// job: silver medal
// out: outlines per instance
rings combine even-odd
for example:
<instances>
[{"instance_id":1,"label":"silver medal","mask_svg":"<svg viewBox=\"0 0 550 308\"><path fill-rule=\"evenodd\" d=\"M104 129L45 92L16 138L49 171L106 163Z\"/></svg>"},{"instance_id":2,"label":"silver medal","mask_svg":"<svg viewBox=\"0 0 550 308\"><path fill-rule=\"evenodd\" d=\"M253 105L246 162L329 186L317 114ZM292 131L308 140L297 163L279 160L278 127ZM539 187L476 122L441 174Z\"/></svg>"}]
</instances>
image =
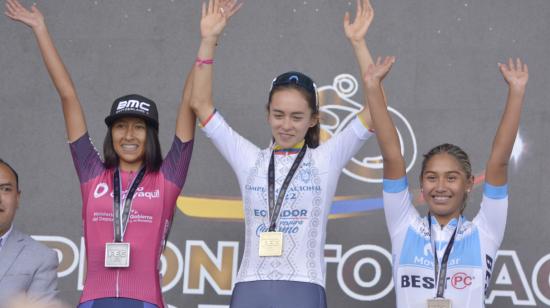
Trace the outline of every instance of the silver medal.
<instances>
[{"instance_id":1,"label":"silver medal","mask_svg":"<svg viewBox=\"0 0 550 308\"><path fill-rule=\"evenodd\" d=\"M106 243L105 250L105 267L114 268L124 268L129 267L130 263L130 243Z\"/></svg>"}]
</instances>

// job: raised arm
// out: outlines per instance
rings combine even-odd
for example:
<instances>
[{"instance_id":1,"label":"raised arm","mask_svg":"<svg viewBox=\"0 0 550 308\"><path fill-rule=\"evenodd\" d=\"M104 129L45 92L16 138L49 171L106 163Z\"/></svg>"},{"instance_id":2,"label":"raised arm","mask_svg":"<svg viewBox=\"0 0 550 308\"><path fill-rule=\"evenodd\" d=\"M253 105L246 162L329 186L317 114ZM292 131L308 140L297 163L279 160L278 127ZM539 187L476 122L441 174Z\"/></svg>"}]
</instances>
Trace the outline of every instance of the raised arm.
<instances>
[{"instance_id":1,"label":"raised arm","mask_svg":"<svg viewBox=\"0 0 550 308\"><path fill-rule=\"evenodd\" d=\"M506 184L507 180L507 168L518 130L525 91L528 78L528 67L518 57L515 62L510 58L507 64L499 64L500 71L508 85L508 95L505 109L498 128L493 142L491 154L487 164L485 182L495 186L500 186Z\"/></svg>"},{"instance_id":2,"label":"raised arm","mask_svg":"<svg viewBox=\"0 0 550 308\"><path fill-rule=\"evenodd\" d=\"M207 4L203 2L200 27L201 33L201 42L197 56L196 63L193 75L193 85L191 93L191 107L199 119L200 123L204 123L212 113L214 109L212 94L213 64L216 45L219 37L223 31L230 17L238 11L242 7L242 3L239 3L235 0L209 0Z\"/></svg>"},{"instance_id":3,"label":"raised arm","mask_svg":"<svg viewBox=\"0 0 550 308\"><path fill-rule=\"evenodd\" d=\"M355 18L352 23L350 13L346 12L344 16L344 28L346 36L350 42L354 50L355 55L360 68L361 76L365 76L365 75L369 66L374 63L366 42L365 37L372 22L374 17L374 11L369 0L356 0L356 13ZM365 93L364 100L364 108L358 115L367 126L372 128L372 122L368 108L366 91Z\"/></svg>"},{"instance_id":4,"label":"raised arm","mask_svg":"<svg viewBox=\"0 0 550 308\"><path fill-rule=\"evenodd\" d=\"M13 20L18 21L30 27L34 33L43 59L51 79L59 95L61 102L64 115L69 142L75 141L87 131L84 115L73 83L55 47L47 28L42 14L34 4L29 11L16 0L6 0L6 15Z\"/></svg>"},{"instance_id":5,"label":"raised arm","mask_svg":"<svg viewBox=\"0 0 550 308\"><path fill-rule=\"evenodd\" d=\"M372 117L373 125L379 146L382 152L384 168L384 179L399 179L406 175L405 162L401 153L400 144L397 132L387 108L382 88L382 81L389 71L395 61L395 57L386 57L383 62L379 57L376 63L368 66L364 79L369 110Z\"/></svg>"},{"instance_id":6,"label":"raised arm","mask_svg":"<svg viewBox=\"0 0 550 308\"><path fill-rule=\"evenodd\" d=\"M193 66L187 76L185 82L180 105L176 122L176 135L181 141L186 142L194 138L195 127L196 117L191 108L191 93L193 86L194 70L195 70L194 66Z\"/></svg>"}]
</instances>

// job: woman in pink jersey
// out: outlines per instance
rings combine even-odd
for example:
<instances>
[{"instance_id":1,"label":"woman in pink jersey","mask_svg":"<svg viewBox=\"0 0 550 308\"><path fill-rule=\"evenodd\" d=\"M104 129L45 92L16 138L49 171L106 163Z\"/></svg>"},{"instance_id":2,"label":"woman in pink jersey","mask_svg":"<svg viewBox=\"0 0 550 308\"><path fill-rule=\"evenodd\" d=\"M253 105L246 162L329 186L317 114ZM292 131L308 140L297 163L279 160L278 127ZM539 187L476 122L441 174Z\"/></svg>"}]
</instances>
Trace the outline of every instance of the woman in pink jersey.
<instances>
[{"instance_id":1,"label":"woman in pink jersey","mask_svg":"<svg viewBox=\"0 0 550 308\"><path fill-rule=\"evenodd\" d=\"M387 108L380 84L389 71L395 59L388 56L383 62L379 58L376 64L370 66L365 77L368 101L378 142L380 146L384 162L383 200L386 220L392 243L393 272L398 308L421 307L460 307L483 308L485 299L484 294L488 286L496 254L504 235L508 203L507 180L507 169L518 130L528 74L527 66L519 59L509 59L508 64L499 64L500 70L508 86L508 97L486 166L482 200L479 212L471 222L462 216L468 196L474 184L470 161L467 154L456 145L444 144L434 147L424 157L420 174L421 193L429 209L428 217L421 217L414 206L409 193L404 160L401 154L399 138Z\"/></svg>"},{"instance_id":2,"label":"woman in pink jersey","mask_svg":"<svg viewBox=\"0 0 550 308\"><path fill-rule=\"evenodd\" d=\"M81 186L83 205L82 215L86 248L87 272L79 307L164 307L160 283L160 257L174 211L177 198L185 182L193 144L195 117L190 108L189 101L193 71L192 69L185 84L176 124L174 140L166 158L162 159L158 136L159 125L156 104L148 98L135 94L126 95L114 100L110 114L105 119L108 129L103 146L104 162L100 158L89 137L83 111L74 86L49 34L42 14L34 5L28 10L16 0L6 0L6 15L12 19L23 23L33 30L46 67L60 97L71 151ZM223 1L224 7L230 12L235 2Z\"/></svg>"}]
</instances>

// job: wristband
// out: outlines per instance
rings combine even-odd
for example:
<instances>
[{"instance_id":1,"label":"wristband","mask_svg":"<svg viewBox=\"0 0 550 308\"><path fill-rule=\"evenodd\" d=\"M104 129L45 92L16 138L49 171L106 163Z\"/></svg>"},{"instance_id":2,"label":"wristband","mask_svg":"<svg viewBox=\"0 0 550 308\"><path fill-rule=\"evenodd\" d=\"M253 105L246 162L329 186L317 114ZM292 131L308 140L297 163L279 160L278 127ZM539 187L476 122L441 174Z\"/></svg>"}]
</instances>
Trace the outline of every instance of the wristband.
<instances>
[{"instance_id":1,"label":"wristband","mask_svg":"<svg viewBox=\"0 0 550 308\"><path fill-rule=\"evenodd\" d=\"M199 126L202 128L204 128L210 121L217 112L217 109L214 109L211 115L206 119L202 122L199 122Z\"/></svg>"},{"instance_id":2,"label":"wristband","mask_svg":"<svg viewBox=\"0 0 550 308\"><path fill-rule=\"evenodd\" d=\"M198 67L200 67L204 64L210 65L214 63L214 60L212 59L205 59L197 58L195 62Z\"/></svg>"}]
</instances>

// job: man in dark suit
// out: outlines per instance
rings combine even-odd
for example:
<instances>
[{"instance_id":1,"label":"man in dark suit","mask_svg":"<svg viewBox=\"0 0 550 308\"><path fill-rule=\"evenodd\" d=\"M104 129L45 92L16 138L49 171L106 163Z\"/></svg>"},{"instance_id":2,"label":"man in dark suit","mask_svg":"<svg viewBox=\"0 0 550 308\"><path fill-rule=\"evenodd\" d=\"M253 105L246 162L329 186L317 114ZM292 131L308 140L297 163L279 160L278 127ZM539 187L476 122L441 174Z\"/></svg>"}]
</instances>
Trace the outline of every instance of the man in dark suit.
<instances>
[{"instance_id":1,"label":"man in dark suit","mask_svg":"<svg viewBox=\"0 0 550 308\"><path fill-rule=\"evenodd\" d=\"M57 271L58 261L56 252L35 241L30 237L16 230L13 226L13 221L19 204L20 194L18 176L14 169L0 158L0 306L8 300L19 294L25 294L30 298L40 300L49 300L55 297L57 285Z\"/></svg>"}]
</instances>

